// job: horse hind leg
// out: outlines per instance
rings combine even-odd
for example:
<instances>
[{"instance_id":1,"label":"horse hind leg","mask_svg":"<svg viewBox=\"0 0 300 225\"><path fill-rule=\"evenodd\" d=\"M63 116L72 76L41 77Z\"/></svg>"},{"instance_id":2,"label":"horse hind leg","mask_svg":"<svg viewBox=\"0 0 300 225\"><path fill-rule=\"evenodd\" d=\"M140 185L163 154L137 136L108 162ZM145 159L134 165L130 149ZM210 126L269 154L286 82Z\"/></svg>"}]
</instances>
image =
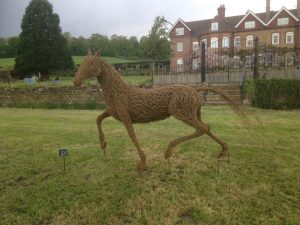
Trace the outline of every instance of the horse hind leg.
<instances>
[{"instance_id":1,"label":"horse hind leg","mask_svg":"<svg viewBox=\"0 0 300 225\"><path fill-rule=\"evenodd\" d=\"M197 117L193 118L195 119L187 119L180 118L183 122L195 128L196 130L193 134L181 137L178 138L173 140L169 143L167 148L165 152L165 159L167 159L167 160L172 156L173 152L173 148L177 146L179 144L186 141L202 136L206 132L208 128L202 125ZM179 119L178 117L177 119ZM175 117L176 119L176 116Z\"/></svg>"},{"instance_id":2,"label":"horse hind leg","mask_svg":"<svg viewBox=\"0 0 300 225\"><path fill-rule=\"evenodd\" d=\"M227 144L220 139L212 133L211 133L210 129L206 134L213 139L222 146L222 151L219 153L218 158L219 160L223 158L228 157L228 161L229 163L229 158L230 154L229 153Z\"/></svg>"}]
</instances>

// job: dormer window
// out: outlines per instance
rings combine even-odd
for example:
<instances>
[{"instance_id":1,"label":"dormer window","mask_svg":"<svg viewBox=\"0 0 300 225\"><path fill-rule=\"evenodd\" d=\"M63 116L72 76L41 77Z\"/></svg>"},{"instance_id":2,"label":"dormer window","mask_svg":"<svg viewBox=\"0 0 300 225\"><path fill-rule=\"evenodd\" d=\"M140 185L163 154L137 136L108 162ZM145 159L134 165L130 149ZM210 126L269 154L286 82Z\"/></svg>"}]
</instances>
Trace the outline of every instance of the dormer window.
<instances>
[{"instance_id":1,"label":"dormer window","mask_svg":"<svg viewBox=\"0 0 300 225\"><path fill-rule=\"evenodd\" d=\"M184 28L183 27L181 28L176 28L176 36L184 35Z\"/></svg>"},{"instance_id":2,"label":"dormer window","mask_svg":"<svg viewBox=\"0 0 300 225\"><path fill-rule=\"evenodd\" d=\"M255 21L249 21L245 22L245 29L250 29L255 28Z\"/></svg>"},{"instance_id":3,"label":"dormer window","mask_svg":"<svg viewBox=\"0 0 300 225\"><path fill-rule=\"evenodd\" d=\"M211 24L211 31L217 31L219 28L219 23L217 22L215 22Z\"/></svg>"},{"instance_id":4,"label":"dormer window","mask_svg":"<svg viewBox=\"0 0 300 225\"><path fill-rule=\"evenodd\" d=\"M289 23L289 18L278 18L277 21L277 25L281 26L284 25L288 25Z\"/></svg>"}]
</instances>

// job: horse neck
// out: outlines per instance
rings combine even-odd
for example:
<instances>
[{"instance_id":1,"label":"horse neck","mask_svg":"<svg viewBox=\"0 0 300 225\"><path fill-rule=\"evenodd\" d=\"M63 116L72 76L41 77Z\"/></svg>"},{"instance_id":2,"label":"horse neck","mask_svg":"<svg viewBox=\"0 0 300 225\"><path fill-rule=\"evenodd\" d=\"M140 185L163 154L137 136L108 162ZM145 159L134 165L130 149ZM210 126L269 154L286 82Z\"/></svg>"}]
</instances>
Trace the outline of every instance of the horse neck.
<instances>
[{"instance_id":1,"label":"horse neck","mask_svg":"<svg viewBox=\"0 0 300 225\"><path fill-rule=\"evenodd\" d=\"M129 86L123 81L120 75L112 66L105 63L102 68L101 76L99 78L99 82L100 80L101 87L104 93L109 94L118 93L122 91L122 90L126 90Z\"/></svg>"}]
</instances>

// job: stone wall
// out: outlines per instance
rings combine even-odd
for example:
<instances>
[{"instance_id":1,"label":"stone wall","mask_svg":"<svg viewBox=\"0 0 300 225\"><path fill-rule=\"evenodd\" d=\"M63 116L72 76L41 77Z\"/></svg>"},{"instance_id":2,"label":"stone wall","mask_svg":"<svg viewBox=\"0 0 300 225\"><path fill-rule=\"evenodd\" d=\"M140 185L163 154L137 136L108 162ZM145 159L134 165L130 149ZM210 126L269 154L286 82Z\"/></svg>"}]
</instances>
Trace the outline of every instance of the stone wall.
<instances>
[{"instance_id":1,"label":"stone wall","mask_svg":"<svg viewBox=\"0 0 300 225\"><path fill-rule=\"evenodd\" d=\"M96 86L82 87L67 86L65 87L41 87L19 88L0 88L0 107L21 107L44 108L100 108L104 106L102 95L100 87Z\"/></svg>"}]
</instances>

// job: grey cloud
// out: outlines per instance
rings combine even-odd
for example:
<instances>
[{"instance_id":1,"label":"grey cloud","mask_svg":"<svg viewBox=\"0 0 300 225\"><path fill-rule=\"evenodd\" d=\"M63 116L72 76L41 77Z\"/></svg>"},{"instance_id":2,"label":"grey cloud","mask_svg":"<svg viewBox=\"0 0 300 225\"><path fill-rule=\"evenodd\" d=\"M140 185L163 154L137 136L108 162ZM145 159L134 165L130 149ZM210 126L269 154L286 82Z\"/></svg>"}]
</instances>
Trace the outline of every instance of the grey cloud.
<instances>
[{"instance_id":1,"label":"grey cloud","mask_svg":"<svg viewBox=\"0 0 300 225\"><path fill-rule=\"evenodd\" d=\"M150 1L132 0L48 0L52 3L55 12L59 14L63 32L69 32L74 36L83 36L88 37L94 33L98 33L110 36L114 34L129 36L138 36L147 35L151 27L156 16L163 16L171 22L175 22L179 18L187 21L211 18L217 14L217 8L221 3L226 5L226 15L237 15L244 14L248 8L256 12L261 12L265 10L265 1L259 0L252 0L250 5L245 4L245 1L235 0L212 0L208 1L194 0L188 0L184 1L180 0L154 0ZM30 0L0 0L0 37L17 36L21 31L20 26L22 17ZM284 4L279 1L271 1L271 6L273 10L278 10L283 4L288 8L294 8L296 4L296 0L285 0Z\"/></svg>"}]
</instances>

